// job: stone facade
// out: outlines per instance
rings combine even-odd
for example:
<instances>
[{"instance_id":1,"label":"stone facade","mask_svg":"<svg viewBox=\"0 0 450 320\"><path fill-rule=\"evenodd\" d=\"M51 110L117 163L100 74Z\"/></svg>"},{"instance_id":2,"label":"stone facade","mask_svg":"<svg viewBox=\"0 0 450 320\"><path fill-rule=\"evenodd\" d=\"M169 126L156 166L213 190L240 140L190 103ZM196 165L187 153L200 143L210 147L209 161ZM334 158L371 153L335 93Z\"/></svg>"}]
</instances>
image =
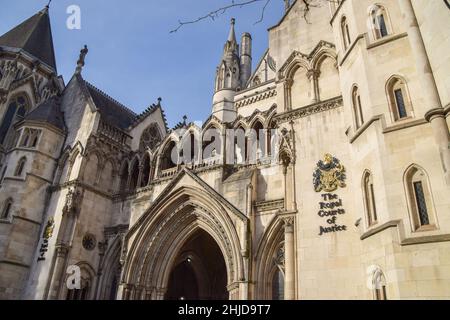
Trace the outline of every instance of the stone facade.
<instances>
[{"instance_id":1,"label":"stone facade","mask_svg":"<svg viewBox=\"0 0 450 320\"><path fill-rule=\"evenodd\" d=\"M443 1L409 0L388 0L377 4L369 0L315 1L308 11L303 1L291 1L279 23L268 30L269 48L252 71L251 35L245 32L238 44L233 21L217 71L212 113L202 126L184 121L172 129L168 129L160 99L139 116L85 80L82 73L88 48L82 49L75 74L66 85L57 75L47 7L28 20L29 36L39 38L43 46L34 48L13 30L0 38L0 299L320 299L450 299L450 90L450 35L445 29L450 13ZM230 132L244 132L242 146ZM74 274L80 285L69 287ZM262 133L256 141L253 132ZM255 140L259 148L250 148Z\"/></svg>"}]
</instances>

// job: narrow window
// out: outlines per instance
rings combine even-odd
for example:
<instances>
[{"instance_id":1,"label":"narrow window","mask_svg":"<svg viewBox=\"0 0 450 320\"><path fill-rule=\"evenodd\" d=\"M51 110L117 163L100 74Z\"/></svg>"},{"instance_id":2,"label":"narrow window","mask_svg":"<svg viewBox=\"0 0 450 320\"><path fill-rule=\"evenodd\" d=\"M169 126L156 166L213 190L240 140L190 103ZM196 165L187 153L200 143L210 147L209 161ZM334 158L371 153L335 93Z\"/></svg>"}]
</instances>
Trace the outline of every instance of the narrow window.
<instances>
[{"instance_id":1,"label":"narrow window","mask_svg":"<svg viewBox=\"0 0 450 320\"><path fill-rule=\"evenodd\" d=\"M410 210L413 228L416 231L423 231L437 228L436 221L433 208L431 192L426 174L423 170L415 166L414 166L406 171L405 178L406 188L408 193L409 207Z\"/></svg>"},{"instance_id":2,"label":"narrow window","mask_svg":"<svg viewBox=\"0 0 450 320\"><path fill-rule=\"evenodd\" d=\"M347 49L349 46L351 42L349 28L346 17L343 17L341 21L341 30L343 38L344 49Z\"/></svg>"},{"instance_id":3,"label":"narrow window","mask_svg":"<svg viewBox=\"0 0 450 320\"><path fill-rule=\"evenodd\" d=\"M38 135L36 135L33 139L31 146L34 148L37 146L38 140Z\"/></svg>"},{"instance_id":4,"label":"narrow window","mask_svg":"<svg viewBox=\"0 0 450 320\"><path fill-rule=\"evenodd\" d=\"M359 92L358 87L354 86L352 93L352 98L353 106L355 121L356 128L358 129L364 124L364 120L362 108L361 99Z\"/></svg>"},{"instance_id":5,"label":"narrow window","mask_svg":"<svg viewBox=\"0 0 450 320\"><path fill-rule=\"evenodd\" d=\"M21 158L23 159L20 159L16 169L15 174L16 177L20 177L22 175L24 168L24 167L26 163L26 158Z\"/></svg>"},{"instance_id":6,"label":"narrow window","mask_svg":"<svg viewBox=\"0 0 450 320\"><path fill-rule=\"evenodd\" d=\"M280 269L277 268L273 276L272 283L272 300L284 300L284 276Z\"/></svg>"},{"instance_id":7,"label":"narrow window","mask_svg":"<svg viewBox=\"0 0 450 320\"><path fill-rule=\"evenodd\" d=\"M384 37L388 35L388 33L386 24L385 19L383 14L380 14L378 17L378 25L381 38L382 37Z\"/></svg>"},{"instance_id":8,"label":"narrow window","mask_svg":"<svg viewBox=\"0 0 450 320\"><path fill-rule=\"evenodd\" d=\"M407 113L404 100L403 94L401 89L398 89L394 91L396 104L398 112L399 117L400 119L405 118L407 117Z\"/></svg>"},{"instance_id":9,"label":"narrow window","mask_svg":"<svg viewBox=\"0 0 450 320\"><path fill-rule=\"evenodd\" d=\"M422 226L428 225L430 224L427 207L422 183L423 182L419 181L418 182L414 182L414 190L417 207L419 215L419 219Z\"/></svg>"},{"instance_id":10,"label":"narrow window","mask_svg":"<svg viewBox=\"0 0 450 320\"><path fill-rule=\"evenodd\" d=\"M390 108L393 116L393 120L397 121L413 117L413 111L412 104L409 98L406 84L404 80L394 75L387 83L386 87Z\"/></svg>"},{"instance_id":11,"label":"narrow window","mask_svg":"<svg viewBox=\"0 0 450 320\"><path fill-rule=\"evenodd\" d=\"M12 200L7 200L7 201L2 211L1 218L2 219L7 219L9 218L12 206Z\"/></svg>"},{"instance_id":12,"label":"narrow window","mask_svg":"<svg viewBox=\"0 0 450 320\"><path fill-rule=\"evenodd\" d=\"M364 179L364 191L366 212L368 225L369 227L376 224L378 219L377 216L377 212L375 198L374 188L372 175L368 172L366 172L363 181Z\"/></svg>"}]
</instances>

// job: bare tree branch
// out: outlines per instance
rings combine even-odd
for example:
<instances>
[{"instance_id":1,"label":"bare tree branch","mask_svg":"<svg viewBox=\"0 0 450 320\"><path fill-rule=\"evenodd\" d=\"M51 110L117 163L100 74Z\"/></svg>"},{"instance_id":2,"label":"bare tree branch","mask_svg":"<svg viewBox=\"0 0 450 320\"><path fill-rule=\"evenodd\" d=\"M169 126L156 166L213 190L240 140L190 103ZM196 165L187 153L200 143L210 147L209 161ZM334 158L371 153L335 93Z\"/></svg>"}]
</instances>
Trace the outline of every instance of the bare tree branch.
<instances>
[{"instance_id":1,"label":"bare tree branch","mask_svg":"<svg viewBox=\"0 0 450 320\"><path fill-rule=\"evenodd\" d=\"M210 18L214 21L218 17L224 14L231 9L236 8L241 8L245 6L252 5L259 3L264 2L264 4L261 9L261 14L259 20L256 21L255 24L261 23L264 19L266 10L268 6L273 0L243 0L239 1L233 0L229 0L232 2L227 5L214 10L204 15L192 20L186 21L178 20L178 26L174 29L169 32L174 33L176 32L186 25L193 24ZM310 9L316 7L320 7L320 4L313 4L314 0L302 0L305 6L303 13L303 17L308 24L307 15L310 11ZM337 0L327 0L325 1L337 3ZM288 1L284 0L282 1Z\"/></svg>"},{"instance_id":2,"label":"bare tree branch","mask_svg":"<svg viewBox=\"0 0 450 320\"><path fill-rule=\"evenodd\" d=\"M212 11L191 21L183 21L179 20L179 25L169 33L174 33L184 26L189 24L193 24L209 18L213 20L219 16L225 14L228 10L236 7L241 8L241 7L253 4L264 1L266 1L266 5L265 3L263 10L263 15L265 10L265 9L271 0L249 0L237 2L234 1L236 0L232 0L230 4Z\"/></svg>"}]
</instances>

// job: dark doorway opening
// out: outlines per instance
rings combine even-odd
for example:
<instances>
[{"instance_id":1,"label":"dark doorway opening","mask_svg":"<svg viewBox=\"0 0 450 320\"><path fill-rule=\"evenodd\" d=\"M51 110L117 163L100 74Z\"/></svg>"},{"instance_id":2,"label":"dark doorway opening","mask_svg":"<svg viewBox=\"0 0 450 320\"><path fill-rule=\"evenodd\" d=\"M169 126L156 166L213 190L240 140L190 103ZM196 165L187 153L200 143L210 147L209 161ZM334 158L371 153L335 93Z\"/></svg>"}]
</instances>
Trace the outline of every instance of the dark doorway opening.
<instances>
[{"instance_id":1,"label":"dark doorway opening","mask_svg":"<svg viewBox=\"0 0 450 320\"><path fill-rule=\"evenodd\" d=\"M227 272L225 262L221 250L215 241L207 232L200 230L193 235L183 246L179 252L175 263L170 275L166 296L166 300L228 300L229 296L227 289Z\"/></svg>"}]
</instances>

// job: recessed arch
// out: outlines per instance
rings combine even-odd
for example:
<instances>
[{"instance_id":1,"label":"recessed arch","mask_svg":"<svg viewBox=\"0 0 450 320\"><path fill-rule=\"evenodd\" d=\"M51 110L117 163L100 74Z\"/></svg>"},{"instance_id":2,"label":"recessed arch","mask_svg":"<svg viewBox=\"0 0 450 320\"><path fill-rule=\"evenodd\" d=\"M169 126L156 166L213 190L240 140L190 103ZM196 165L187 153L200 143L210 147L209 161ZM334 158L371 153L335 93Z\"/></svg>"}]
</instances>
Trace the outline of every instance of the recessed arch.
<instances>
[{"instance_id":1,"label":"recessed arch","mask_svg":"<svg viewBox=\"0 0 450 320\"><path fill-rule=\"evenodd\" d=\"M266 228L266 229L261 239L258 244L256 254L256 264L255 268L256 272L255 276L256 286L255 292L257 295L254 299L271 300L273 291L272 288L272 282L274 278L275 266L273 257L277 255L277 251L284 240L284 222L280 217L275 216Z\"/></svg>"},{"instance_id":2,"label":"recessed arch","mask_svg":"<svg viewBox=\"0 0 450 320\"><path fill-rule=\"evenodd\" d=\"M235 225L223 206L215 201L212 197L203 191L194 187L182 187L173 192L149 209L127 235L130 245L125 266L124 282L149 289L153 288L164 291L167 287L171 268L177 252L191 235L201 229L208 233L216 242L224 257L227 268L227 274L228 284L232 284L239 280L242 273L242 262L240 242Z\"/></svg>"}]
</instances>

